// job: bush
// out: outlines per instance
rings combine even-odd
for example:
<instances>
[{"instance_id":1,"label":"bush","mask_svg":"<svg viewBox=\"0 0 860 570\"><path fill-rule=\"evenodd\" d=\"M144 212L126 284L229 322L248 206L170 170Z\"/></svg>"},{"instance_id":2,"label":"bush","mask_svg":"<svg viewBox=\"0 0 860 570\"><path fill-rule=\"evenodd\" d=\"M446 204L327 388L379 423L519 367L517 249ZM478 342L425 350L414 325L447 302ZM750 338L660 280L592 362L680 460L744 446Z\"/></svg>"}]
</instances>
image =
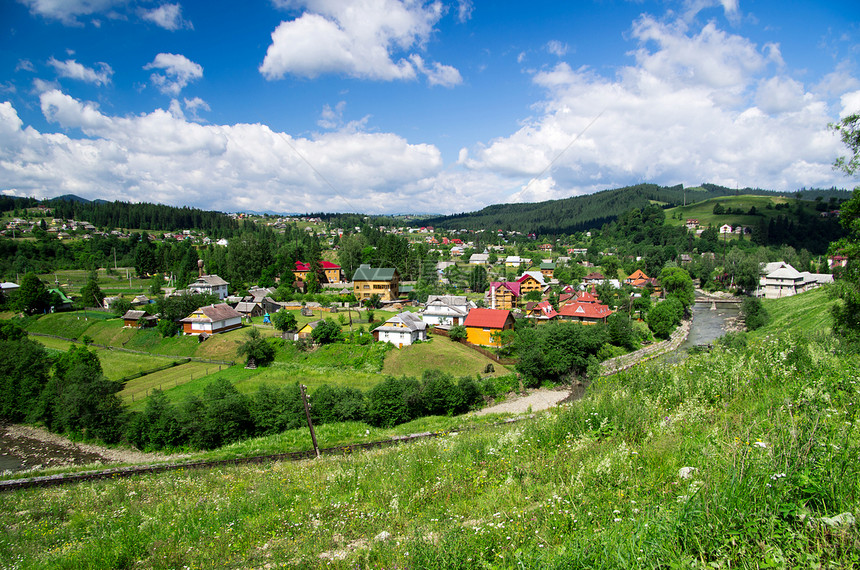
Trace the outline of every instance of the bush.
<instances>
[{"instance_id":1,"label":"bush","mask_svg":"<svg viewBox=\"0 0 860 570\"><path fill-rule=\"evenodd\" d=\"M367 414L367 407L364 395L357 389L341 386L331 386L326 384L319 387L311 397L311 412L313 421L320 424L337 422L354 421L365 421Z\"/></svg>"},{"instance_id":2,"label":"bush","mask_svg":"<svg viewBox=\"0 0 860 570\"><path fill-rule=\"evenodd\" d=\"M466 340L467 336L467 331L465 326L461 325L454 325L449 331L449 338L454 341Z\"/></svg>"},{"instance_id":3,"label":"bush","mask_svg":"<svg viewBox=\"0 0 860 570\"><path fill-rule=\"evenodd\" d=\"M313 340L320 344L327 344L336 342L340 340L342 336L340 326L331 319L327 318L318 324L312 333Z\"/></svg>"},{"instance_id":4,"label":"bush","mask_svg":"<svg viewBox=\"0 0 860 570\"><path fill-rule=\"evenodd\" d=\"M753 331L758 329L764 326L768 323L770 318L760 299L755 297L746 297L743 301L741 307L741 313L743 316L748 330Z\"/></svg>"}]
</instances>

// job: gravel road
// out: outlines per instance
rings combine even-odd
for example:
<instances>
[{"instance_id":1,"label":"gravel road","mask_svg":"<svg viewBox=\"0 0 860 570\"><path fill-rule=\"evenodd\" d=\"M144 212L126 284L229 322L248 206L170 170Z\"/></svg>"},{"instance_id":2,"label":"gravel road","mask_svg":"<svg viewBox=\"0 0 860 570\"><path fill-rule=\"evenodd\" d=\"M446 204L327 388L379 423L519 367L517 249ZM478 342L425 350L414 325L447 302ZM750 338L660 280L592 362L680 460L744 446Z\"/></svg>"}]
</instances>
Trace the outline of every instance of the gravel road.
<instances>
[{"instance_id":1,"label":"gravel road","mask_svg":"<svg viewBox=\"0 0 860 570\"><path fill-rule=\"evenodd\" d=\"M526 413L530 410L534 412L545 410L557 405L572 396L571 388L564 388L562 389L539 389L531 391L528 395L512 398L493 406L476 411L474 415L484 415L494 413L506 413L519 414Z\"/></svg>"}]
</instances>

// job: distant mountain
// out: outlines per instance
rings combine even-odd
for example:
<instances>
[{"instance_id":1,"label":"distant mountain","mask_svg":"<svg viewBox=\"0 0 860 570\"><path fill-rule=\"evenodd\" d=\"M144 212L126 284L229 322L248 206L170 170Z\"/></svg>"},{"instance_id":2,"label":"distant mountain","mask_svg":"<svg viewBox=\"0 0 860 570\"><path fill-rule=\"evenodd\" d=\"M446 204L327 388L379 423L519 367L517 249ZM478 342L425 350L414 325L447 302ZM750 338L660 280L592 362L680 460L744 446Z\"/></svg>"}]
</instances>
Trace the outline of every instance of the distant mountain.
<instances>
[{"instance_id":1,"label":"distant mountain","mask_svg":"<svg viewBox=\"0 0 860 570\"><path fill-rule=\"evenodd\" d=\"M543 235L566 234L600 227L614 220L621 214L633 208L641 208L649 204L657 203L666 208L690 204L724 196L733 196L745 194L795 196L794 192L782 193L758 189L744 188L733 189L713 184L685 188L681 185L666 187L653 184L640 184L621 188L607 190L588 195L534 203L522 203L491 205L475 212L421 219L420 224L451 230L462 229L475 230L479 229L513 231ZM815 196L838 196L841 200L850 196L847 191L834 189L828 190L801 190L804 199L811 199Z\"/></svg>"},{"instance_id":2,"label":"distant mountain","mask_svg":"<svg viewBox=\"0 0 860 570\"><path fill-rule=\"evenodd\" d=\"M73 194L67 194L59 196L46 200L46 202L60 201L64 201L87 204L92 201Z\"/></svg>"}]
</instances>

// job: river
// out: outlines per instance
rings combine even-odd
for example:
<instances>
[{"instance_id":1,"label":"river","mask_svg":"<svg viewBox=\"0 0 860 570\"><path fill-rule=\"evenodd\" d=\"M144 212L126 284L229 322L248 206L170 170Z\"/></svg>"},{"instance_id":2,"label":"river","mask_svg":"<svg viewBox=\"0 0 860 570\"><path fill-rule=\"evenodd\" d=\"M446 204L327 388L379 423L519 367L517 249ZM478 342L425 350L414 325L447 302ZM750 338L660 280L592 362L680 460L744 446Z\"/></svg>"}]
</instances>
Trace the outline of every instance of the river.
<instances>
[{"instance_id":1,"label":"river","mask_svg":"<svg viewBox=\"0 0 860 570\"><path fill-rule=\"evenodd\" d=\"M727 326L732 326L735 320L739 316L740 310L739 304L731 303L717 303L713 305L709 302L696 302L692 309L692 322L689 334L685 342L681 345L679 350L686 350L694 346L710 344L727 332Z\"/></svg>"}]
</instances>

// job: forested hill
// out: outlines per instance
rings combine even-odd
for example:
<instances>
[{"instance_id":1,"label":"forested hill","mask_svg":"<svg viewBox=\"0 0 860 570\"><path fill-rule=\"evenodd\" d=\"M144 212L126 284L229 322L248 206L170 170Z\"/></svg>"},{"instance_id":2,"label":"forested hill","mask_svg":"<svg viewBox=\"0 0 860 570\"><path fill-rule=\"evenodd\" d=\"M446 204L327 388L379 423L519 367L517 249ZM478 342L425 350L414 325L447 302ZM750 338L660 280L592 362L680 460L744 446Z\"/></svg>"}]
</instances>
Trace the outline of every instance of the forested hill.
<instances>
[{"instance_id":1,"label":"forested hill","mask_svg":"<svg viewBox=\"0 0 860 570\"><path fill-rule=\"evenodd\" d=\"M654 202L667 206L683 205L719 197L740 194L778 195L774 192L750 188L732 189L712 184L685 188L681 185L665 187L654 184L640 184L622 188L607 190L588 195L535 203L509 204L492 205L475 212L444 216L421 220L420 224L449 229L486 229L535 233L540 235L565 234L601 227L632 208L641 208ZM833 190L825 193L836 195L845 191ZM809 190L812 193L826 191Z\"/></svg>"},{"instance_id":2,"label":"forested hill","mask_svg":"<svg viewBox=\"0 0 860 570\"><path fill-rule=\"evenodd\" d=\"M127 228L154 231L171 231L185 229L200 229L215 236L228 235L238 228L238 222L224 213L185 207L178 207L147 203L139 203L74 200L62 197L47 202L54 210L54 217L68 219L85 220L98 227L115 228Z\"/></svg>"}]
</instances>

